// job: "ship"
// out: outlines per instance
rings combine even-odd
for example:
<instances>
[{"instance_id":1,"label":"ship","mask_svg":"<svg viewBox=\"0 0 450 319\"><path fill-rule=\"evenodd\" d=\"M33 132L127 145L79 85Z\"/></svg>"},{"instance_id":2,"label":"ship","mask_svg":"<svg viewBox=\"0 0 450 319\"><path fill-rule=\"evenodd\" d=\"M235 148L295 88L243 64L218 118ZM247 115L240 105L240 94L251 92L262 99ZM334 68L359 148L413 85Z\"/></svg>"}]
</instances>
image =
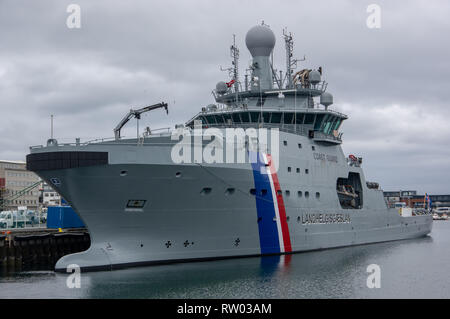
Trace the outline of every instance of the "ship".
<instances>
[{"instance_id":1,"label":"ship","mask_svg":"<svg viewBox=\"0 0 450 319\"><path fill-rule=\"evenodd\" d=\"M362 158L354 155L345 155L342 149L343 137L341 127L348 116L333 109L333 96L329 91L322 67L297 69L297 63L305 61L293 58L293 34L284 29L280 37L284 42L286 53L286 70L275 70L272 53L276 43L275 33L263 22L249 29L244 40L252 59L243 78L239 76L239 49L234 38L230 50L232 61L227 78L217 83L212 92L215 103L203 106L195 116L167 131L150 130L139 132L139 120L143 112L168 111L168 104L163 102L130 110L114 129L114 138L82 142L78 138L72 143L60 143L52 136L45 145L32 146L27 157L27 169L34 172L60 193L75 210L87 227L91 238L91 247L83 252L67 255L56 261L55 270L65 272L69 265L78 265L83 271L118 269L133 266L285 254L424 237L432 230L432 215L403 216L395 209L388 208L378 183L366 181L362 167ZM137 120L136 137L122 137L121 130L132 118Z\"/></svg>"}]
</instances>

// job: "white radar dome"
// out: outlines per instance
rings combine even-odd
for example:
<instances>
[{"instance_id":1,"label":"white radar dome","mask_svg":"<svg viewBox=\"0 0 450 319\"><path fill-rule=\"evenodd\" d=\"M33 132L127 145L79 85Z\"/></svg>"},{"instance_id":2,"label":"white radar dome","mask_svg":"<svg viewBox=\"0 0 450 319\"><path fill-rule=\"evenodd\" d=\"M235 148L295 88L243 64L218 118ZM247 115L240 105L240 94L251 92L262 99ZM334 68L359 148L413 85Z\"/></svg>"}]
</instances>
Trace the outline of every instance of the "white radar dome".
<instances>
[{"instance_id":1,"label":"white radar dome","mask_svg":"<svg viewBox=\"0 0 450 319\"><path fill-rule=\"evenodd\" d=\"M222 81L221 81L216 84L216 91L217 93L223 95L221 94L225 94L228 90L228 87L226 83Z\"/></svg>"},{"instance_id":2,"label":"white radar dome","mask_svg":"<svg viewBox=\"0 0 450 319\"><path fill-rule=\"evenodd\" d=\"M321 80L321 76L319 72L315 70L312 70L309 74L309 82L314 85L319 84Z\"/></svg>"},{"instance_id":3,"label":"white radar dome","mask_svg":"<svg viewBox=\"0 0 450 319\"><path fill-rule=\"evenodd\" d=\"M245 40L248 49L253 57L258 56L269 56L274 48L276 40L273 32L268 26L264 25L258 25L253 27L247 32Z\"/></svg>"},{"instance_id":4,"label":"white radar dome","mask_svg":"<svg viewBox=\"0 0 450 319\"><path fill-rule=\"evenodd\" d=\"M332 94L331 94L327 92L323 92L320 97L320 104L325 105L323 106L328 107L329 105L333 104L333 98Z\"/></svg>"}]
</instances>

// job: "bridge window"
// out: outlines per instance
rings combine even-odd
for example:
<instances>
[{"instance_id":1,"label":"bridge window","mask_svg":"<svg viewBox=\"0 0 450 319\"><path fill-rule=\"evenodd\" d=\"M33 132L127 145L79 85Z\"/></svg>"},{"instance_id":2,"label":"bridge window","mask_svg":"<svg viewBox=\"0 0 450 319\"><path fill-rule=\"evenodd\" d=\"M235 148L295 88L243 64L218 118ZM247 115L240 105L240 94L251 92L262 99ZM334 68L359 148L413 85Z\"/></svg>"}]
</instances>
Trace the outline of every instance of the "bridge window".
<instances>
[{"instance_id":1,"label":"bridge window","mask_svg":"<svg viewBox=\"0 0 450 319\"><path fill-rule=\"evenodd\" d=\"M280 123L281 121L281 117L282 113L272 113L271 122L272 123Z\"/></svg>"},{"instance_id":2,"label":"bridge window","mask_svg":"<svg viewBox=\"0 0 450 319\"><path fill-rule=\"evenodd\" d=\"M259 122L259 118L260 114L259 112L252 112L250 113L251 119L251 120L253 123L257 123Z\"/></svg>"},{"instance_id":3,"label":"bridge window","mask_svg":"<svg viewBox=\"0 0 450 319\"><path fill-rule=\"evenodd\" d=\"M225 122L223 116L219 114L214 116L217 124L223 124Z\"/></svg>"},{"instance_id":4,"label":"bridge window","mask_svg":"<svg viewBox=\"0 0 450 319\"><path fill-rule=\"evenodd\" d=\"M248 112L245 112L241 113L241 118L243 123L247 123L250 122L250 117Z\"/></svg>"},{"instance_id":5,"label":"bridge window","mask_svg":"<svg viewBox=\"0 0 450 319\"><path fill-rule=\"evenodd\" d=\"M306 116L302 113L296 113L295 117L297 118L294 121L298 124L302 124L304 119L304 116Z\"/></svg>"},{"instance_id":6,"label":"bridge window","mask_svg":"<svg viewBox=\"0 0 450 319\"><path fill-rule=\"evenodd\" d=\"M314 126L314 130L320 130L320 129L322 122L323 118L324 120L324 114L318 114L316 118L315 124Z\"/></svg>"},{"instance_id":7,"label":"bridge window","mask_svg":"<svg viewBox=\"0 0 450 319\"><path fill-rule=\"evenodd\" d=\"M239 113L233 113L232 116L233 122L236 123L241 123L241 119L240 118Z\"/></svg>"},{"instance_id":8,"label":"bridge window","mask_svg":"<svg viewBox=\"0 0 450 319\"><path fill-rule=\"evenodd\" d=\"M314 122L314 114L306 114L305 120L305 124L313 124Z\"/></svg>"},{"instance_id":9,"label":"bridge window","mask_svg":"<svg viewBox=\"0 0 450 319\"><path fill-rule=\"evenodd\" d=\"M284 123L287 124L292 124L294 115L294 113L284 113Z\"/></svg>"}]
</instances>

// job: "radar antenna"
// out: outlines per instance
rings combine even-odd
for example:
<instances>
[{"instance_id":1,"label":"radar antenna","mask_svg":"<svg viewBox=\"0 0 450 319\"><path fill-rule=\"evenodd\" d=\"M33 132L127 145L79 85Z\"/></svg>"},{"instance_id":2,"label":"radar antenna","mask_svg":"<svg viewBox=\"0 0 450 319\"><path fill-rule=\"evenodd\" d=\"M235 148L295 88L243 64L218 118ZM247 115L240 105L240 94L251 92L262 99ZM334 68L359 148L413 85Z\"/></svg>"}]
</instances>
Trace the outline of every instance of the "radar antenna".
<instances>
[{"instance_id":1,"label":"radar antenna","mask_svg":"<svg viewBox=\"0 0 450 319\"><path fill-rule=\"evenodd\" d=\"M291 32L287 33L287 29L283 29L283 34L285 42L286 56L286 76L285 74L287 81L286 88L292 88L293 86L293 73L295 69L297 66L297 62L300 61L304 61L306 60L305 56L301 60L293 58L293 39L292 34Z\"/></svg>"},{"instance_id":2,"label":"radar antenna","mask_svg":"<svg viewBox=\"0 0 450 319\"><path fill-rule=\"evenodd\" d=\"M128 121L134 117L135 118L139 121L141 114L158 108L165 108L167 115L168 113L168 104L163 102L144 107L136 110L130 109L130 110L127 114L119 123L114 130L115 139L118 140L121 138L120 132L123 127ZM139 135L139 125L137 129L138 130L137 135Z\"/></svg>"},{"instance_id":3,"label":"radar antenna","mask_svg":"<svg viewBox=\"0 0 450 319\"><path fill-rule=\"evenodd\" d=\"M230 48L230 55L232 59L232 67L228 68L224 68L220 67L221 71L228 71L229 75L232 79L231 81L226 84L229 86L234 85L234 89L236 94L236 105L238 101L239 83L239 50L236 45L235 41L236 37L234 33L233 35L233 43Z\"/></svg>"}]
</instances>

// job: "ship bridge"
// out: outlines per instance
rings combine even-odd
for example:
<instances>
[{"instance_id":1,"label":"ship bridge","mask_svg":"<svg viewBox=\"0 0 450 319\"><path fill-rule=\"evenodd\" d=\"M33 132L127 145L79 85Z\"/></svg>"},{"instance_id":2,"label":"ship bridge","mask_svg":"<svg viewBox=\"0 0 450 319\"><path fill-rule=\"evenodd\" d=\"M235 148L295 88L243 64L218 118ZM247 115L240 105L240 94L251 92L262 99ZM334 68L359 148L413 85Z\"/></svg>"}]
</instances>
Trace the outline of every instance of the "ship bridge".
<instances>
[{"instance_id":1,"label":"ship bridge","mask_svg":"<svg viewBox=\"0 0 450 319\"><path fill-rule=\"evenodd\" d=\"M342 142L342 133L338 133L340 126L347 116L341 113L335 111L316 108L298 109L266 108L262 109L254 108L231 108L219 109L213 108L206 108L186 123L186 126L193 128L196 120L200 122L203 128L214 127L225 128L229 127L234 128L238 127L243 128L258 128L262 127L269 128L277 128L282 131L308 136L319 142L338 144Z\"/></svg>"},{"instance_id":2,"label":"ship bridge","mask_svg":"<svg viewBox=\"0 0 450 319\"><path fill-rule=\"evenodd\" d=\"M232 67L224 70L228 71L233 78L228 82L220 81L212 92L217 104L211 104L203 108L201 112L187 122L186 126L193 128L195 121L200 121L203 127L232 127L277 128L283 131L308 136L318 142L336 144L340 144L342 135L338 130L347 115L328 109L333 103L333 97L327 90L328 83L322 80L322 66L317 69L303 69L298 72L294 71L299 60L293 59L293 45L292 34L283 31L286 50L286 69L284 77L282 71L275 70L271 56L275 43L275 35L267 25L263 24L254 27L249 30L246 36L245 42L252 56L252 61L245 77L244 84L239 79L239 70L238 65L239 51L234 41L231 47Z\"/></svg>"}]
</instances>

